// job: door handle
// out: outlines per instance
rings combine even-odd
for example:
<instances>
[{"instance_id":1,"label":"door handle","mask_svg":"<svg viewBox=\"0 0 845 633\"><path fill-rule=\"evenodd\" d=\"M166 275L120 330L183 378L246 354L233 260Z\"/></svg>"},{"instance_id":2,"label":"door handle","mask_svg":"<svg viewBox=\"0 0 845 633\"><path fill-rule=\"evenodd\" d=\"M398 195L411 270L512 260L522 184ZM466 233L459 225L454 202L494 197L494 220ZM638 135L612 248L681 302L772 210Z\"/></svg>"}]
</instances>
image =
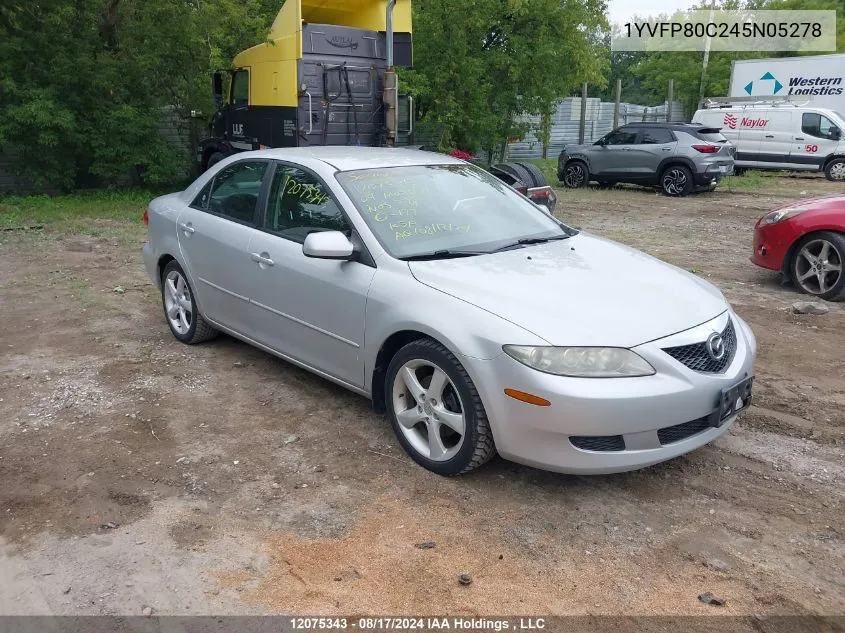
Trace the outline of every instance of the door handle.
<instances>
[{"instance_id":1,"label":"door handle","mask_svg":"<svg viewBox=\"0 0 845 633\"><path fill-rule=\"evenodd\" d=\"M806 139L803 137L795 137L795 140L799 141L803 141Z\"/></svg>"},{"instance_id":2,"label":"door handle","mask_svg":"<svg viewBox=\"0 0 845 633\"><path fill-rule=\"evenodd\" d=\"M624 151L632 151L632 148L628 147L622 147L624 148L620 148Z\"/></svg>"},{"instance_id":3,"label":"door handle","mask_svg":"<svg viewBox=\"0 0 845 633\"><path fill-rule=\"evenodd\" d=\"M672 151L672 148L670 147L664 147L660 149L663 151L666 152Z\"/></svg>"},{"instance_id":4,"label":"door handle","mask_svg":"<svg viewBox=\"0 0 845 633\"><path fill-rule=\"evenodd\" d=\"M195 233L195 228L189 223L179 223L178 228L187 234L191 234Z\"/></svg>"},{"instance_id":5,"label":"door handle","mask_svg":"<svg viewBox=\"0 0 845 633\"><path fill-rule=\"evenodd\" d=\"M765 135L765 138L774 138L774 135Z\"/></svg>"},{"instance_id":6,"label":"door handle","mask_svg":"<svg viewBox=\"0 0 845 633\"><path fill-rule=\"evenodd\" d=\"M267 253L251 253L251 259L260 265L264 265L270 267L274 266L275 262L271 259Z\"/></svg>"}]
</instances>

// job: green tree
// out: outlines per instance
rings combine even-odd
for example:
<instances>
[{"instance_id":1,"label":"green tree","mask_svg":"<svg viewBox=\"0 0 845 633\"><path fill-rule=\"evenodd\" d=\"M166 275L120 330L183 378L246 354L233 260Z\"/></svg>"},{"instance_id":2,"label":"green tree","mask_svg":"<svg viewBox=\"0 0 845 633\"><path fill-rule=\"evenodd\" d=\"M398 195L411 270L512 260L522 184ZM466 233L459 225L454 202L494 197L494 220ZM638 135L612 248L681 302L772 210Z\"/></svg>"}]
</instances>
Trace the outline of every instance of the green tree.
<instances>
[{"instance_id":1,"label":"green tree","mask_svg":"<svg viewBox=\"0 0 845 633\"><path fill-rule=\"evenodd\" d=\"M598 45L595 34L606 27L604 0L479 0L456 7L454 0L414 0L415 69L402 74L403 79L417 98L423 123L438 132L437 142L442 147L458 147L472 151L497 149L511 136L524 134L528 126L514 122L518 115L547 113L555 101L567 95L582 82L602 83L603 60L596 52Z\"/></svg>"}]
</instances>

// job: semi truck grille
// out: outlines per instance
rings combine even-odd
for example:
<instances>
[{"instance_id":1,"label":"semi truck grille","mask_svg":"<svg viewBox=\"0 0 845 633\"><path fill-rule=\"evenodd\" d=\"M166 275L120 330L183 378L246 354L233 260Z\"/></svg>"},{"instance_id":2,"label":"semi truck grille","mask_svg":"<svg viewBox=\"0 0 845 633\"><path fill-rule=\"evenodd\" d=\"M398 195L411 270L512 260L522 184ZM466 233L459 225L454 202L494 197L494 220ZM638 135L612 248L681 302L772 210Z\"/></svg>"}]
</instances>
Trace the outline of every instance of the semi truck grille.
<instances>
[{"instance_id":1,"label":"semi truck grille","mask_svg":"<svg viewBox=\"0 0 845 633\"><path fill-rule=\"evenodd\" d=\"M731 319L721 333L724 346L724 355L719 359L713 358L709 352L706 341L689 345L666 348L662 348L665 352L694 371L706 373L721 373L727 368L733 359L737 348L737 342L736 333Z\"/></svg>"}]
</instances>

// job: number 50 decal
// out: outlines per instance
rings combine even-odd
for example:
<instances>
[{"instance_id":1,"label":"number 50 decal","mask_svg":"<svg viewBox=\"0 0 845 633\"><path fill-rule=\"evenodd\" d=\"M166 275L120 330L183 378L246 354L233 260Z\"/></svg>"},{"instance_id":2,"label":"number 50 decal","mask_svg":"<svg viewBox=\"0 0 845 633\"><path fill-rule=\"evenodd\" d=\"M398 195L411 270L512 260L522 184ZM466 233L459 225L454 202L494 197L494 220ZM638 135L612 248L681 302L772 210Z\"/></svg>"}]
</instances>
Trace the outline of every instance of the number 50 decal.
<instances>
[{"instance_id":1,"label":"number 50 decal","mask_svg":"<svg viewBox=\"0 0 845 633\"><path fill-rule=\"evenodd\" d=\"M817 153L819 148L818 149L818 145L813 144L809 144L805 146L805 151L808 153Z\"/></svg>"}]
</instances>

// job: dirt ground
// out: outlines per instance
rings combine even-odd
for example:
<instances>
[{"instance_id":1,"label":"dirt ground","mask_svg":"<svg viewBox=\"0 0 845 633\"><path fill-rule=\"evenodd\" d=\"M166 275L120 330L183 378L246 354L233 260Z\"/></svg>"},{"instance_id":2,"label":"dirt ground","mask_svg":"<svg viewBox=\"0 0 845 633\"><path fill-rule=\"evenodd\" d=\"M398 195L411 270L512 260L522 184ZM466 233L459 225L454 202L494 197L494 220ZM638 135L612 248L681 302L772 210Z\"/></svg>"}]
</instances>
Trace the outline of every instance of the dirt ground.
<instances>
[{"instance_id":1,"label":"dirt ground","mask_svg":"<svg viewBox=\"0 0 845 633\"><path fill-rule=\"evenodd\" d=\"M101 222L87 236L45 232L4 232L0 240L0 614L140 614L148 606L157 614L247 614L251 613L540 615L545 614L844 614L845 598L845 308L834 303L826 316L797 316L790 308L801 296L749 262L754 219L783 201L838 189L825 180L782 178L757 192L719 191L677 200L635 188L560 192L558 215L573 225L634 246L714 281L755 331L759 342L755 404L727 435L701 450L657 467L615 476L579 477L546 473L498 459L469 476L449 480L425 472L404 455L384 418L371 412L368 401L226 336L197 348L179 345L167 331L157 294L140 265L144 225ZM703 590L728 601L722 608L698 602ZM460 573L472 576L471 586L458 584Z\"/></svg>"}]
</instances>

